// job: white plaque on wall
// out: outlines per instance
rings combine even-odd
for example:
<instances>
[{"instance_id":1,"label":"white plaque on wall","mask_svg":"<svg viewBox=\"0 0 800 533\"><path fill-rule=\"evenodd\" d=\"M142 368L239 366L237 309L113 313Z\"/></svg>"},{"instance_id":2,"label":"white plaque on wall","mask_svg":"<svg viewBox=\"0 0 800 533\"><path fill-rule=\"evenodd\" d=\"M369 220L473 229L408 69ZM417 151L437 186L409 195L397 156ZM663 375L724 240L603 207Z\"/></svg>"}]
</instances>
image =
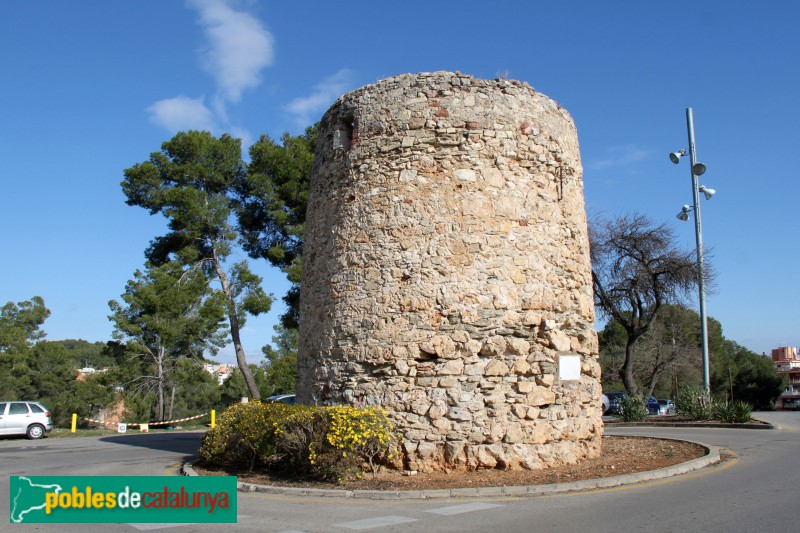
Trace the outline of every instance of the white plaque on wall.
<instances>
[{"instance_id":1,"label":"white plaque on wall","mask_svg":"<svg viewBox=\"0 0 800 533\"><path fill-rule=\"evenodd\" d=\"M579 355L559 355L559 381L576 381L580 380L581 363Z\"/></svg>"}]
</instances>

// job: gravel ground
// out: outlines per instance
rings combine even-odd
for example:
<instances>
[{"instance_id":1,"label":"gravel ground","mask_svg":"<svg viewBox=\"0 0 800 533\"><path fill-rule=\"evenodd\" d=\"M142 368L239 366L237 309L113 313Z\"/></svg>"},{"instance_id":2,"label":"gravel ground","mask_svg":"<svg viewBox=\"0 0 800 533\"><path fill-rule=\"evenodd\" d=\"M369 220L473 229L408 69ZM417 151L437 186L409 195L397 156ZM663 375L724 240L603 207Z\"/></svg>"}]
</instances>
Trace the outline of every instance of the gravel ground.
<instances>
[{"instance_id":1,"label":"gravel ground","mask_svg":"<svg viewBox=\"0 0 800 533\"><path fill-rule=\"evenodd\" d=\"M194 469L201 475L237 475L239 481L258 484L316 488L335 488L355 490L423 490L468 487L537 485L570 482L653 470L670 466L704 456L707 449L693 443L663 439L638 437L604 436L603 441L603 453L599 458L586 460L574 465L536 470L483 470L468 472L455 471L431 473L419 473L412 475L396 471L382 470L376 480L367 472L362 480L349 481L342 484L309 480L278 478L259 472L224 471L217 469L207 469L195 464Z\"/></svg>"}]
</instances>

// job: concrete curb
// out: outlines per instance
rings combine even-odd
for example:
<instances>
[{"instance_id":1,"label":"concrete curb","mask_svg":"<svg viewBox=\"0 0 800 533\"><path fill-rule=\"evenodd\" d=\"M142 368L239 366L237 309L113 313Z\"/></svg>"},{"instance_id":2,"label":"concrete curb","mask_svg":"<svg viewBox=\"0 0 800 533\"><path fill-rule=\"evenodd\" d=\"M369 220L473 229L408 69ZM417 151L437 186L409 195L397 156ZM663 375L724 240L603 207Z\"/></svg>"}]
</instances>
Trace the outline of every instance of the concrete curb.
<instances>
[{"instance_id":1,"label":"concrete curb","mask_svg":"<svg viewBox=\"0 0 800 533\"><path fill-rule=\"evenodd\" d=\"M641 422L624 422L604 421L604 426L613 428L636 427L664 427L687 428L739 429L745 429L768 430L780 429L780 426L776 426L768 423L752 424L754 423L732 423L728 424L696 422L649 422L645 421Z\"/></svg>"},{"instance_id":2,"label":"concrete curb","mask_svg":"<svg viewBox=\"0 0 800 533\"><path fill-rule=\"evenodd\" d=\"M272 486L241 482L237 483L238 491L243 492L254 492L287 496L299 496L325 498L388 500L451 499L466 498L521 497L530 497L569 492L616 487L626 485L667 478L700 469L720 461L719 447L694 442L707 449L707 454L702 457L661 469L611 477L556 484L537 485L464 488L398 491L323 489ZM183 463L181 470L181 475L194 476L198 475L189 463ZM681 440L667 438L663 440Z\"/></svg>"}]
</instances>

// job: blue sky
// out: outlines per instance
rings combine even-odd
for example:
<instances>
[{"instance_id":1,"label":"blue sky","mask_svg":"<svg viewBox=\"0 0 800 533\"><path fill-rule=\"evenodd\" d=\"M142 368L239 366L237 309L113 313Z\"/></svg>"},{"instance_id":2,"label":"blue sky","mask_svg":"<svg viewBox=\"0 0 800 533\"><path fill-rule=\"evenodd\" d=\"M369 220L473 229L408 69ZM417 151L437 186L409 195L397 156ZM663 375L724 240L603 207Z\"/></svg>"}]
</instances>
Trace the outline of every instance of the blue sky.
<instances>
[{"instance_id":1,"label":"blue sky","mask_svg":"<svg viewBox=\"0 0 800 533\"><path fill-rule=\"evenodd\" d=\"M315 121L340 94L386 77L409 72L456 70L488 79L503 75L527 82L568 109L577 123L582 153L587 210L612 216L635 210L675 225L680 241L687 249L694 246L693 225L674 219L683 204L692 203L688 164L672 165L666 155L687 145L685 107L694 109L698 158L709 168L700 181L719 192L702 206L704 240L718 274L715 293L708 300L708 313L722 322L725 336L759 353L781 345L800 345L800 267L797 161L800 115L797 23L800 3L767 0L758 4L738 0L693 2L501 1L306 2L194 0L44 2L33 1L0 3L0 213L3 259L0 263L0 304L41 295L52 313L44 327L49 339L80 338L103 342L112 336L107 301L118 298L135 270L142 267L147 243L165 230L163 219L126 204L119 185L125 168L145 160L177 131L193 128L241 136L246 149L263 132L277 139L284 130L296 134ZM249 320L243 338L251 362L257 362L281 307L277 304L271 315ZM265 289L280 297L288 287L281 273L251 261L264 279ZM232 349L225 349L218 359L232 362Z\"/></svg>"}]
</instances>

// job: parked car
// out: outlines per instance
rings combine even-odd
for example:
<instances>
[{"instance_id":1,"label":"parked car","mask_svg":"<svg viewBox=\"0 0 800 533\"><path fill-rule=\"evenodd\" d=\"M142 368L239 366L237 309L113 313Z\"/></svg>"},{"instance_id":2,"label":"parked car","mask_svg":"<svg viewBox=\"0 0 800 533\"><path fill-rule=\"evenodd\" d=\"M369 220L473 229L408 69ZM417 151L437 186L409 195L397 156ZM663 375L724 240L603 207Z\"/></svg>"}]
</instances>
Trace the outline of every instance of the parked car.
<instances>
[{"instance_id":1,"label":"parked car","mask_svg":"<svg viewBox=\"0 0 800 533\"><path fill-rule=\"evenodd\" d=\"M645 403L645 406L649 415L658 415L660 406L658 401L654 396L650 396Z\"/></svg>"},{"instance_id":2,"label":"parked car","mask_svg":"<svg viewBox=\"0 0 800 533\"><path fill-rule=\"evenodd\" d=\"M675 405L673 401L668 399L658 399L659 406L658 415L676 415L676 409Z\"/></svg>"},{"instance_id":3,"label":"parked car","mask_svg":"<svg viewBox=\"0 0 800 533\"><path fill-rule=\"evenodd\" d=\"M10 401L8 402L0 402L0 435L24 435L29 439L40 439L48 432L52 430L51 412L40 403L31 401Z\"/></svg>"},{"instance_id":4,"label":"parked car","mask_svg":"<svg viewBox=\"0 0 800 533\"><path fill-rule=\"evenodd\" d=\"M294 405L296 400L296 394L282 394L280 395L275 395L268 398L267 399L268 402L279 402Z\"/></svg>"},{"instance_id":5,"label":"parked car","mask_svg":"<svg viewBox=\"0 0 800 533\"><path fill-rule=\"evenodd\" d=\"M609 405L608 410L603 414L616 415L620 414L620 409L623 401L627 398L627 394L624 392L609 392L604 394L608 399Z\"/></svg>"}]
</instances>

